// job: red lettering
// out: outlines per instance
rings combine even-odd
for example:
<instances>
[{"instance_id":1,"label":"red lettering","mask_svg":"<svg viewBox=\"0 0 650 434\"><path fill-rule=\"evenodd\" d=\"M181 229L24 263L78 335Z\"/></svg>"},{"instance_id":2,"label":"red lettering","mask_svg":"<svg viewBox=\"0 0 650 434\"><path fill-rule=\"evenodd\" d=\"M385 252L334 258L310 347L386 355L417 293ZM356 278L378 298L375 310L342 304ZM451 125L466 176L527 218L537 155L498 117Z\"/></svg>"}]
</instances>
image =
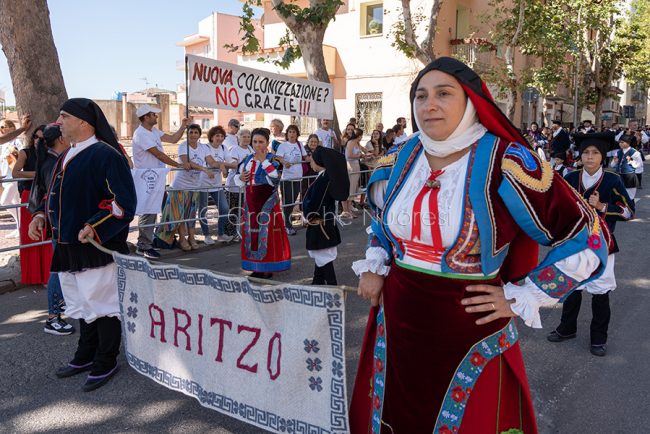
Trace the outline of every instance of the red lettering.
<instances>
[{"instance_id":1,"label":"red lettering","mask_svg":"<svg viewBox=\"0 0 650 434\"><path fill-rule=\"evenodd\" d=\"M192 80L196 80L198 75L199 80L201 80L205 66L206 65L204 65L200 63L195 63L194 66L194 68Z\"/></svg>"},{"instance_id":2,"label":"red lettering","mask_svg":"<svg viewBox=\"0 0 650 434\"><path fill-rule=\"evenodd\" d=\"M191 318L187 311L181 309L173 308L175 325L174 332L174 346L178 347L178 331L182 332L186 337L186 344L185 348L187 351L191 351L191 345L189 333L187 331L191 324ZM179 314L184 315L186 319L184 327L179 327Z\"/></svg>"},{"instance_id":3,"label":"red lettering","mask_svg":"<svg viewBox=\"0 0 650 434\"><path fill-rule=\"evenodd\" d=\"M166 343L165 334L165 325L164 312L155 304L151 303L149 306L149 313L151 320L150 337L155 339L155 332L154 330L155 326L160 326L160 336L161 336L160 340L162 343ZM152 311L155 309L158 313L158 320L155 320Z\"/></svg>"},{"instance_id":4,"label":"red lettering","mask_svg":"<svg viewBox=\"0 0 650 434\"><path fill-rule=\"evenodd\" d=\"M217 86L215 89L216 94L215 95L216 99L216 103L219 104L230 105L228 99L227 93L225 89ZM219 102L221 98L222 102Z\"/></svg>"},{"instance_id":5,"label":"red lettering","mask_svg":"<svg viewBox=\"0 0 650 434\"><path fill-rule=\"evenodd\" d=\"M231 88L228 93L231 105L233 107L237 108L239 104L239 98L238 93L236 88Z\"/></svg>"},{"instance_id":6,"label":"red lettering","mask_svg":"<svg viewBox=\"0 0 650 434\"><path fill-rule=\"evenodd\" d=\"M203 355L202 341L203 337L203 315L199 313L198 318L199 319L198 326L198 355Z\"/></svg>"},{"instance_id":7,"label":"red lettering","mask_svg":"<svg viewBox=\"0 0 650 434\"><path fill-rule=\"evenodd\" d=\"M217 323L219 324L219 339L218 350L217 355L215 359L216 362L223 362L222 358L222 354L224 339L224 326L228 326L229 329L232 329L232 322L230 321L218 318L210 318L210 327Z\"/></svg>"},{"instance_id":8,"label":"red lettering","mask_svg":"<svg viewBox=\"0 0 650 434\"><path fill-rule=\"evenodd\" d=\"M256 374L258 365L257 363L251 366L243 364L242 361L243 359L250 350L257 342L260 335L261 329L253 327L243 326L245 325L238 325L238 335L243 331L254 333L254 336L250 344L246 347L237 360L237 367L241 369L246 370Z\"/></svg>"},{"instance_id":9,"label":"red lettering","mask_svg":"<svg viewBox=\"0 0 650 434\"><path fill-rule=\"evenodd\" d=\"M267 364L267 370L269 373L271 381L278 378L281 372L281 352L282 348L281 341L281 334L277 331L270 340L268 345ZM275 373L273 372L271 367L274 351L274 344L277 340L277 356L275 360Z\"/></svg>"}]
</instances>

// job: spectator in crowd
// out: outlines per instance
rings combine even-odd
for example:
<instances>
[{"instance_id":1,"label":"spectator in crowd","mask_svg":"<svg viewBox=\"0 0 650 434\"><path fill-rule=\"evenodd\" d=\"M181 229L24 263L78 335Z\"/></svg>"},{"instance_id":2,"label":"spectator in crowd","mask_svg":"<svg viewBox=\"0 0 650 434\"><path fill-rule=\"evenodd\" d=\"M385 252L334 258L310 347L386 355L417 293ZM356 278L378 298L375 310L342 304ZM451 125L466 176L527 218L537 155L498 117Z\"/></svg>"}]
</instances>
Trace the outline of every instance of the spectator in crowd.
<instances>
[{"instance_id":1,"label":"spectator in crowd","mask_svg":"<svg viewBox=\"0 0 650 434\"><path fill-rule=\"evenodd\" d=\"M358 122L356 118L357 117L351 117L348 122L348 124L352 124L356 128L358 124Z\"/></svg>"},{"instance_id":2,"label":"spectator in crowd","mask_svg":"<svg viewBox=\"0 0 650 434\"><path fill-rule=\"evenodd\" d=\"M560 120L553 120L551 128L553 132L552 137L550 142L551 154L553 156L555 156L562 152L566 153L569 150L571 143L569 134L562 128L562 124Z\"/></svg>"},{"instance_id":3,"label":"spectator in crowd","mask_svg":"<svg viewBox=\"0 0 650 434\"><path fill-rule=\"evenodd\" d=\"M320 119L320 127L315 132L319 139L320 139L321 145L327 148L339 149L340 143L335 133L331 128L331 120L327 119Z\"/></svg>"},{"instance_id":4,"label":"spectator in crowd","mask_svg":"<svg viewBox=\"0 0 650 434\"><path fill-rule=\"evenodd\" d=\"M345 130L341 138L341 151L345 153L346 146L348 141L353 134L356 127L355 124L349 123L346 126Z\"/></svg>"},{"instance_id":5,"label":"spectator in crowd","mask_svg":"<svg viewBox=\"0 0 650 434\"><path fill-rule=\"evenodd\" d=\"M210 178L203 172L200 177L201 185L208 189L204 192L200 192L199 199L199 220L205 244L210 245L214 244L214 241L210 235L210 230L206 216L208 205L208 195L212 198L218 210L217 234L219 242L227 242L232 241L233 237L225 234L225 228L228 218L229 208L223 184L223 177L226 173L226 169L236 168L236 164L231 162L230 150L229 152L223 144L225 136L225 130L220 126L215 126L210 129L208 133L208 144L203 145L206 149L206 153L219 166L214 171L214 177ZM209 159L206 156L206 163L211 166Z\"/></svg>"},{"instance_id":6,"label":"spectator in crowd","mask_svg":"<svg viewBox=\"0 0 650 434\"><path fill-rule=\"evenodd\" d=\"M239 120L235 119L230 119L228 123L227 129L227 133L225 138L223 144L228 151L229 151L234 147L238 145L238 139L237 134L241 126Z\"/></svg>"},{"instance_id":7,"label":"spectator in crowd","mask_svg":"<svg viewBox=\"0 0 650 434\"><path fill-rule=\"evenodd\" d=\"M406 138L405 137L404 127L400 124L395 124L392 129L395 135L394 144L398 146L404 143Z\"/></svg>"},{"instance_id":8,"label":"spectator in crowd","mask_svg":"<svg viewBox=\"0 0 650 434\"><path fill-rule=\"evenodd\" d=\"M136 114L141 124L134 132L132 140L132 148L134 167L138 169L148 169L163 168L167 165L177 168L190 169L190 164L176 162L164 153L162 142L171 143L177 143L182 136L189 120L183 118L179 129L173 134L167 134L157 128L158 114L161 110L145 104L136 109ZM156 223L157 214L142 214L138 218L139 232L136 253L150 259L157 259L161 256L153 247L154 224Z\"/></svg>"},{"instance_id":9,"label":"spectator in crowd","mask_svg":"<svg viewBox=\"0 0 650 434\"><path fill-rule=\"evenodd\" d=\"M45 285L49 279L52 251L51 243L46 245L24 248L20 248L21 283L25 285ZM37 164L37 153L35 141L42 133L45 126L41 125L33 132L25 147L18 152L18 156L12 170L12 178L17 179L28 178L24 181L18 181L18 189L20 197L20 203L28 203ZM27 207L20 207L20 245L33 244L28 235L28 228L33 216Z\"/></svg>"},{"instance_id":10,"label":"spectator in crowd","mask_svg":"<svg viewBox=\"0 0 650 434\"><path fill-rule=\"evenodd\" d=\"M377 129L372 131L370 139L365 146L365 150L373 156L378 157L383 154L382 137L382 131Z\"/></svg>"},{"instance_id":11,"label":"spectator in crowd","mask_svg":"<svg viewBox=\"0 0 650 434\"><path fill-rule=\"evenodd\" d=\"M360 143L363 133L361 129L355 128L352 132L347 142L346 150L345 154L347 162L347 167L350 183L349 199L343 202L343 210L342 217L355 218L357 217L352 207L352 204L358 192L360 175L360 167L359 162L364 153Z\"/></svg>"},{"instance_id":12,"label":"spectator in crowd","mask_svg":"<svg viewBox=\"0 0 650 434\"><path fill-rule=\"evenodd\" d=\"M380 131L383 138L384 130L384 124L382 122L378 122L375 127L375 129Z\"/></svg>"},{"instance_id":13,"label":"spectator in crowd","mask_svg":"<svg viewBox=\"0 0 650 434\"><path fill-rule=\"evenodd\" d=\"M303 178L301 182L301 193L300 197L303 202L308 188L314 181L314 176L318 174L313 169L313 167L310 163L306 172L305 172L303 166ZM313 153L320 145L319 137L315 134L310 134L304 147L305 152L310 161Z\"/></svg>"},{"instance_id":14,"label":"spectator in crowd","mask_svg":"<svg viewBox=\"0 0 650 434\"><path fill-rule=\"evenodd\" d=\"M279 145L285 141L285 134L283 133L284 127L284 123L280 119L276 118L271 120L270 126L271 134L271 148L273 153L277 152Z\"/></svg>"},{"instance_id":15,"label":"spectator in crowd","mask_svg":"<svg viewBox=\"0 0 650 434\"><path fill-rule=\"evenodd\" d=\"M243 205L243 188L236 185L235 177L239 164L249 155L253 154L253 150L251 146L251 130L242 128L239 132L239 144L236 148L232 148L230 152L231 163L226 182L227 195L229 206L229 213L225 228L225 235L229 237L234 237L235 240L239 238L236 225L240 224L239 218Z\"/></svg>"},{"instance_id":16,"label":"spectator in crowd","mask_svg":"<svg viewBox=\"0 0 650 434\"><path fill-rule=\"evenodd\" d=\"M390 128L385 131L383 139L382 138L383 152L384 154L388 152L395 144L394 142L395 134L395 133L392 128Z\"/></svg>"},{"instance_id":17,"label":"spectator in crowd","mask_svg":"<svg viewBox=\"0 0 650 434\"><path fill-rule=\"evenodd\" d=\"M0 179L5 179L9 182L2 183L2 193L0 196L0 206L7 206L18 205L20 202L20 195L16 182L10 181L13 165L15 164L18 152L23 146L22 140L17 138L31 127L31 120L29 115L24 115L21 119L21 127L17 128L11 120L6 119L0 120L0 142L2 146L0 153ZM6 238L15 238L19 237L18 223L19 221L19 213L17 208L9 208L8 211L15 221L16 229L6 235Z\"/></svg>"},{"instance_id":18,"label":"spectator in crowd","mask_svg":"<svg viewBox=\"0 0 650 434\"><path fill-rule=\"evenodd\" d=\"M281 188L283 204L283 211L287 233L290 235L296 235L296 230L292 227L291 217L295 203L301 190L301 179L303 175L303 168L302 161L308 159L307 154L305 150L298 140L300 133L297 125L289 125L286 131L284 143L280 144L275 154L278 160L283 166L280 186Z\"/></svg>"},{"instance_id":19,"label":"spectator in crowd","mask_svg":"<svg viewBox=\"0 0 650 434\"><path fill-rule=\"evenodd\" d=\"M243 228L243 238L241 246L242 269L253 272L251 276L261 278L271 278L273 272L288 270L291 265L291 251L286 231L282 229L283 223L277 191L279 180L278 163L268 151L270 132L265 128L256 128L252 133L253 154L246 157L239 166L235 181L238 186L246 188L244 207L242 212Z\"/></svg>"},{"instance_id":20,"label":"spectator in crowd","mask_svg":"<svg viewBox=\"0 0 650 434\"><path fill-rule=\"evenodd\" d=\"M69 140L62 136L60 125L55 123L46 126L43 131L42 137L36 141L37 159L34 182L31 189L36 189L37 195L32 192L29 203L29 212L34 213L39 208L41 203L46 197L54 167L60 155L66 151L70 146ZM47 284L48 306L48 318L45 323L44 332L53 335L68 335L73 333L75 329L61 317L65 304L58 273L50 272L48 267L49 278Z\"/></svg>"},{"instance_id":21,"label":"spectator in crowd","mask_svg":"<svg viewBox=\"0 0 650 434\"><path fill-rule=\"evenodd\" d=\"M648 138L643 131L639 129L635 133L636 144L635 148L639 154L639 155L643 163L645 160L645 156L643 150L643 146L648 140ZM637 189L642 189L642 177L644 170L644 163L638 165L635 169L635 173L637 177L638 181Z\"/></svg>"},{"instance_id":22,"label":"spectator in crowd","mask_svg":"<svg viewBox=\"0 0 650 434\"><path fill-rule=\"evenodd\" d=\"M199 139L202 132L198 124L191 124L188 128L188 140L178 145L178 162L183 165L188 164L191 170L177 171L173 181L164 206L160 224L156 234L159 239L170 247L174 245L175 233L179 234L179 247L186 252L199 247L195 240L194 223L187 223L189 219L195 218L199 200L199 191L194 190L200 185L200 176L201 172L205 173L209 179L215 178L215 173L205 167L208 162L212 168L220 165L214 161L211 156L207 154L207 149L199 143Z\"/></svg>"}]
</instances>

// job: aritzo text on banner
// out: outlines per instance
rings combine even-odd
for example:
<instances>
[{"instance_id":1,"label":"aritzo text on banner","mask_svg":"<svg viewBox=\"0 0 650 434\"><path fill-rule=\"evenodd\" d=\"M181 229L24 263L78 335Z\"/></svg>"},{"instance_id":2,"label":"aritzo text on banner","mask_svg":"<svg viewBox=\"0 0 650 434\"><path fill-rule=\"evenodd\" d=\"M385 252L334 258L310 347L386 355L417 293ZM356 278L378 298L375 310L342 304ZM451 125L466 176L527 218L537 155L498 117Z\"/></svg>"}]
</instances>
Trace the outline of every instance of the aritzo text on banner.
<instances>
[{"instance_id":1,"label":"aritzo text on banner","mask_svg":"<svg viewBox=\"0 0 650 434\"><path fill-rule=\"evenodd\" d=\"M126 355L129 365L143 375L168 388L195 398L204 406L272 432L285 432L324 434L345 433L349 431L346 390L343 292L338 288L313 287L290 284L261 287L253 286L243 277L224 276L204 270L179 268L176 264L151 265L145 259L114 253Z\"/></svg>"},{"instance_id":2,"label":"aritzo text on banner","mask_svg":"<svg viewBox=\"0 0 650 434\"><path fill-rule=\"evenodd\" d=\"M194 55L187 55L188 81L188 105L233 110L245 112L260 112L313 117L329 119L333 118L333 88L331 84L280 75Z\"/></svg>"}]
</instances>

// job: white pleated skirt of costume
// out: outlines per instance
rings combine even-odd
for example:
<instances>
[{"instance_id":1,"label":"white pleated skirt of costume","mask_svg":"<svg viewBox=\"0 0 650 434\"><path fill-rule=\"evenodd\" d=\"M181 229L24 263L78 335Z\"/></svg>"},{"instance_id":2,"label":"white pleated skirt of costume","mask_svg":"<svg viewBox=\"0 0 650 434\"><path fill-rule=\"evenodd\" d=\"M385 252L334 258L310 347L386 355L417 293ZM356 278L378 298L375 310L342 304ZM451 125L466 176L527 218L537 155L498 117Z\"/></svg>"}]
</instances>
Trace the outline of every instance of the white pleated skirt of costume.
<instances>
[{"instance_id":1,"label":"white pleated skirt of costume","mask_svg":"<svg viewBox=\"0 0 650 434\"><path fill-rule=\"evenodd\" d=\"M606 293L616 289L616 281L614 272L615 260L615 254L609 254L607 260L606 266L602 275L598 278L580 287L576 288L576 290L584 290L591 294L597 295Z\"/></svg>"},{"instance_id":2,"label":"white pleated skirt of costume","mask_svg":"<svg viewBox=\"0 0 650 434\"><path fill-rule=\"evenodd\" d=\"M101 317L120 317L119 301L116 277L116 263L111 263L102 267L90 269L79 272L58 272L64 298L66 302L66 316L77 319L84 319L88 324Z\"/></svg>"}]
</instances>

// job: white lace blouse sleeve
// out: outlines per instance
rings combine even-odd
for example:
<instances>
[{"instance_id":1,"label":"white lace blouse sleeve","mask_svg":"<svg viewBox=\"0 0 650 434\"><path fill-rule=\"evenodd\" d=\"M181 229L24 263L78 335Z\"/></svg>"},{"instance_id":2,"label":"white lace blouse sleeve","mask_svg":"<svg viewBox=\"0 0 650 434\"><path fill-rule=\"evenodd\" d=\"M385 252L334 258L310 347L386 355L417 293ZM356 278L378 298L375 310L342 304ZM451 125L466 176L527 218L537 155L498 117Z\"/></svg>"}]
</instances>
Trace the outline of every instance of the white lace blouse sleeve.
<instances>
[{"instance_id":1,"label":"white lace blouse sleeve","mask_svg":"<svg viewBox=\"0 0 650 434\"><path fill-rule=\"evenodd\" d=\"M373 246L369 246L366 251L364 259L353 262L352 268L356 275L360 277L363 272L370 272L384 276L386 276L390 270L389 259L390 261L389 255L383 247ZM370 236L373 230L369 226L366 231Z\"/></svg>"}]
</instances>

